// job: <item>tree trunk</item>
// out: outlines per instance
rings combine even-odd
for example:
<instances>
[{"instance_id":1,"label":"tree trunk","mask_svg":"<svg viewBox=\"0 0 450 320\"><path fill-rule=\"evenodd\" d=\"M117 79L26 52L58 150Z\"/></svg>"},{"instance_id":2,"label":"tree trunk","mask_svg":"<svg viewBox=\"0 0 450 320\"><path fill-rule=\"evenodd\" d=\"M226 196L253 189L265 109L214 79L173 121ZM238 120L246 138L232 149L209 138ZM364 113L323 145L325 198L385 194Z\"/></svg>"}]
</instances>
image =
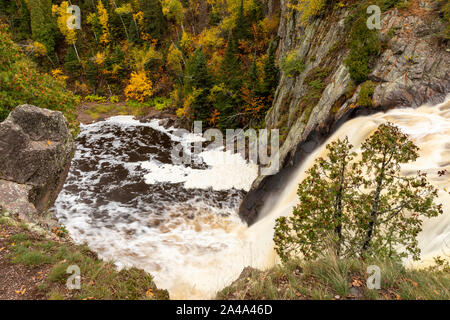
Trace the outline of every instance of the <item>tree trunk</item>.
<instances>
[{"instance_id":1,"label":"tree trunk","mask_svg":"<svg viewBox=\"0 0 450 320\"><path fill-rule=\"evenodd\" d=\"M336 251L338 257L339 257L341 252L342 236L342 201L343 191L344 187L343 187L345 175L345 170L346 162L344 161L342 165L340 177L340 183L338 192L336 198L335 215L335 219L337 222L337 224L335 228L335 232L338 238L337 246Z\"/></svg>"},{"instance_id":2,"label":"tree trunk","mask_svg":"<svg viewBox=\"0 0 450 320\"><path fill-rule=\"evenodd\" d=\"M386 159L386 152L383 157L383 161L381 169L377 183L377 188L376 188L374 201L372 207L368 228L366 233L366 237L362 248L362 252L368 251L367 250L370 244L375 226L375 224L378 212L380 197L384 175L386 164L387 164Z\"/></svg>"},{"instance_id":3,"label":"tree trunk","mask_svg":"<svg viewBox=\"0 0 450 320\"><path fill-rule=\"evenodd\" d=\"M78 51L74 42L73 45L77 58L80 63L81 63L81 60L79 56Z\"/></svg>"}]
</instances>

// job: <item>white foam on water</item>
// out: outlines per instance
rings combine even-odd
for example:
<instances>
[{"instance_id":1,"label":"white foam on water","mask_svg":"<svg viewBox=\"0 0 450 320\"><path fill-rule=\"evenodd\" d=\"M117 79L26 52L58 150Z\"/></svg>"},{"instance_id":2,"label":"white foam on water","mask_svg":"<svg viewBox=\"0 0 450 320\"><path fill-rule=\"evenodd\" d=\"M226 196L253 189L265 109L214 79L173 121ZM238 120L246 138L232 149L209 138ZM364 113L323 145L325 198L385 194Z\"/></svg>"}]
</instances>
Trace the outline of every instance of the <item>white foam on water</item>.
<instances>
[{"instance_id":1,"label":"white foam on water","mask_svg":"<svg viewBox=\"0 0 450 320\"><path fill-rule=\"evenodd\" d=\"M71 172L67 182L56 203L57 214L76 242L85 242L103 258L115 260L119 267L137 266L144 269L152 274L158 287L168 289L172 299L202 299L214 297L216 292L236 279L244 267L269 268L278 261L273 248L273 228L277 217L290 214L298 201L296 193L298 184L304 179L306 170L311 167L317 157L326 155L325 144L346 135L356 148L382 123L389 121L399 126L420 148L420 158L415 162L402 167L403 173L420 170L430 173L428 177L437 188L450 187L450 174L440 177L436 174L438 170L446 169L450 172L450 103L448 98L445 103L433 107L425 106L415 109L407 108L356 118L345 123L321 146L306 159L292 175L281 194L270 200L276 202L270 211L263 209L260 220L249 228L241 222L236 212L242 195L233 193L235 189L248 190L256 174L255 168L234 156L220 150L205 151L201 156L209 167L204 170L164 163L151 157L146 161L128 162L119 154L113 157L107 153L80 146L75 156L74 161L85 160L95 156L99 161L97 166L120 165L127 171L128 177L119 185L126 189L129 179L139 178L154 189L154 193L142 195L137 194L132 205L114 201L103 203L97 199L99 195L92 186L99 183L102 178L93 170L89 172ZM424 261L434 256L449 253L450 237L450 194L440 190L439 201L444 205L444 214L436 218L426 219L418 239ZM114 139L114 133L101 131L104 125L115 125L126 131L133 127L148 126L168 135L172 141L177 141L186 146L193 141L202 141L200 137L192 134L181 136L174 133L173 128L166 129L160 126L157 120L142 124L131 117L113 117L104 122L83 126L81 135L91 143L101 139L112 140L104 145L111 148L126 147L126 142ZM116 192L118 187L104 186L104 192ZM217 198L223 191L227 198L221 201ZM177 193L172 194L169 186L177 187ZM82 190L68 191L81 185ZM199 193L199 190L212 190L207 193ZM232 160L224 166L223 159ZM153 197L153 202L149 205L148 198ZM168 191L160 190L163 185Z\"/></svg>"},{"instance_id":2,"label":"white foam on water","mask_svg":"<svg viewBox=\"0 0 450 320\"><path fill-rule=\"evenodd\" d=\"M204 151L199 155L204 161L205 169L197 169L187 166L159 162L151 153L147 161L129 161L127 156L117 151L129 149L127 139L117 137L117 130L132 133L143 127L149 127L168 136L171 141L182 144L185 152L189 152L190 143L198 141L203 142L203 138L192 133L178 132L173 128L165 128L159 125L159 120L142 123L129 116L116 116L104 121L82 126L79 138L84 143L79 143L67 181L55 204L57 215L78 244L85 242L104 259L113 260L119 268L137 266L152 274L158 287L168 289L172 298L212 298L216 292L232 280L234 275L241 271L241 265L250 263L250 260L235 264L240 258L235 254L247 246L244 234L247 227L236 214L237 206L243 194L237 190L248 190L257 175L258 167L245 161L240 155L218 149ZM154 189L148 194L134 195L131 203L111 200L102 201L102 196L111 192L119 193L135 180L143 181ZM104 178L116 174L118 168L127 176L111 183L101 183ZM145 147L144 137L129 135L135 145ZM159 150L163 146L155 145ZM184 197L181 202L177 197Z\"/></svg>"},{"instance_id":3,"label":"white foam on water","mask_svg":"<svg viewBox=\"0 0 450 320\"><path fill-rule=\"evenodd\" d=\"M260 215L261 219L249 228L248 234L253 234L253 238L263 234L268 238L265 243L258 246L258 250L266 259L261 261L254 267L265 268L272 266L274 261L278 261L275 251L273 241L268 240L273 237L273 228L277 217L290 215L294 206L298 204L298 200L296 192L298 184L305 178L305 173L313 164L316 158L326 156L326 144L343 137L347 136L350 143L354 145L356 151L360 152L361 143L382 123L391 122L400 127L403 132L409 134L411 139L420 149L417 161L402 166L402 173L406 175L419 170L428 173L428 178L433 185L440 189L437 202L443 204L444 213L438 217L423 220L423 231L418 236L419 247L421 251L421 261L415 262L408 260L404 261L406 265L415 266L427 265L431 263L433 257L440 255L444 257L450 257L450 196L448 192L450 188L450 98L449 96L444 103L434 106L425 105L415 109L411 108L397 109L386 112L356 118L346 122L321 146L308 156L292 175L286 185L283 192L276 197L274 206L270 206L270 212L263 208ZM438 171L447 169L447 174L439 178Z\"/></svg>"},{"instance_id":4,"label":"white foam on water","mask_svg":"<svg viewBox=\"0 0 450 320\"><path fill-rule=\"evenodd\" d=\"M182 183L186 189L199 188L203 189L210 188L214 190L226 190L234 188L247 191L251 188L251 183L255 180L258 174L258 165L251 163L247 163L239 154L228 151L223 151L219 149L200 152L199 156L209 168L205 170L189 168L180 165L162 164L152 161L142 163L142 167L151 171L145 177L145 181L150 184L159 182Z\"/></svg>"}]
</instances>

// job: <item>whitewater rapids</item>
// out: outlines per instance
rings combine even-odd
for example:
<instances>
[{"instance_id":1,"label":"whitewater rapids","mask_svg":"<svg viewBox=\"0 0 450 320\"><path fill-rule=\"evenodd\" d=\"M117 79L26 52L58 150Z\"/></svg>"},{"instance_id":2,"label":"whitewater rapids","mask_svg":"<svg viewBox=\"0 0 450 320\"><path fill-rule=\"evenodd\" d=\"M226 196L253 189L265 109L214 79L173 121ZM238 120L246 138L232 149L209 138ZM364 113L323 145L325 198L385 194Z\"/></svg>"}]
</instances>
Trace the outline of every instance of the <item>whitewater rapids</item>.
<instances>
[{"instance_id":1,"label":"whitewater rapids","mask_svg":"<svg viewBox=\"0 0 450 320\"><path fill-rule=\"evenodd\" d=\"M450 186L450 98L437 106L424 106L415 109L407 108L356 118L345 123L320 147L316 150L299 166L286 183L284 191L269 200L276 202L269 210L263 209L257 222L249 228L236 216L239 203L257 175L257 167L244 161L240 156L219 150L209 150L200 155L204 161L203 166L175 166L170 159L170 150L175 143L188 144L200 138L190 134L177 136L173 128L166 129L158 125L158 119L144 124L128 116L113 117L101 122L82 126L77 149L67 181L55 204L56 215L67 228L72 238L79 243L85 242L103 258L115 261L118 267L138 266L152 274L158 287L169 290L172 299L205 299L214 297L216 292L236 279L244 267L269 268L277 262L272 240L275 219L282 215L288 215L297 201L297 185L317 157L325 155L325 144L335 139L346 136L359 152L360 143L382 123L389 121L399 126L420 148L418 161L401 167L404 174L421 170L428 173L429 180L440 189L439 200L443 205L444 214L439 217L425 220L418 240L424 263L437 255L450 254L450 195L442 189ZM439 177L437 171L448 169L447 175Z\"/></svg>"}]
</instances>

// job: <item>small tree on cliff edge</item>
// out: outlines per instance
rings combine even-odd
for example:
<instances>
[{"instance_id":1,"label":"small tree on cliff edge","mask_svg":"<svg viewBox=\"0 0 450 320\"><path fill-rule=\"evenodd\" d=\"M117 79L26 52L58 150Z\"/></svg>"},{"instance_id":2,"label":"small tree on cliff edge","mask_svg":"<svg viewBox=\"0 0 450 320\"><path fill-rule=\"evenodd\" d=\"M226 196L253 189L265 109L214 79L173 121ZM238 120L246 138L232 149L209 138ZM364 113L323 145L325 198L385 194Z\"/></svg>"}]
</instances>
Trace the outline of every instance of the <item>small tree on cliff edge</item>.
<instances>
[{"instance_id":1,"label":"small tree on cliff edge","mask_svg":"<svg viewBox=\"0 0 450 320\"><path fill-rule=\"evenodd\" d=\"M359 164L360 169L364 175L363 183L364 189L369 191L361 193L359 210L355 211L360 233L356 236L361 240L361 253L365 255L392 256L395 252L395 248L400 245L405 248L405 252L401 253L401 257L411 254L414 259L419 259L420 251L417 245L417 235L422 229L422 222L421 217L434 217L443 213L441 204L436 204L437 190L426 180L427 174L419 172L415 175L406 176L400 175L400 164L415 161L418 157L418 147L404 134L396 127L390 124L382 124L373 135L368 138L362 145L362 158Z\"/></svg>"},{"instance_id":2,"label":"small tree on cliff edge","mask_svg":"<svg viewBox=\"0 0 450 320\"><path fill-rule=\"evenodd\" d=\"M420 250L417 245L417 237L422 225L421 217L433 217L442 213L441 205L436 204L437 190L427 182L425 173L418 172L416 176L400 176L400 164L416 160L418 156L417 147L396 127L388 123L380 126L375 133L362 144L362 156L359 162L352 161L356 154L351 151L352 147L347 139L339 140L328 145L328 159L319 158L308 172L306 177L299 186L298 193L300 202L290 217L280 217L276 222L274 240L277 252L284 261L291 256L301 254L307 259L314 259L327 250L331 240L334 252L339 257L347 257L357 255L364 257L372 256L403 257L409 254L415 259L419 258ZM395 250L401 245L405 250L400 253Z\"/></svg>"}]
</instances>

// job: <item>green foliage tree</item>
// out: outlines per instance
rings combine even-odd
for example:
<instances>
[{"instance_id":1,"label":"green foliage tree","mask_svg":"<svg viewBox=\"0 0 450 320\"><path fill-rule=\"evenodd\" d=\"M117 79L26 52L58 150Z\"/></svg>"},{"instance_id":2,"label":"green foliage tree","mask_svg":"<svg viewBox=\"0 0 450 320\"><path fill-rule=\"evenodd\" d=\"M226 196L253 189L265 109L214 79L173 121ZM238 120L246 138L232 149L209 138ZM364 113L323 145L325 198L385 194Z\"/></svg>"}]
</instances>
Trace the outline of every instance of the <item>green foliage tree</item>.
<instances>
[{"instance_id":1,"label":"green foliage tree","mask_svg":"<svg viewBox=\"0 0 450 320\"><path fill-rule=\"evenodd\" d=\"M418 259L420 252L416 238L421 229L422 217L434 217L443 213L441 204L435 204L434 200L437 196L437 191L426 179L427 174L419 172L416 176L401 176L400 171L401 164L415 161L418 157L418 147L397 127L390 124L382 124L373 135L368 138L362 145L362 158L359 165L364 175L363 183L364 189L369 191L362 194L358 214L360 229L363 233L362 253L368 255L386 255L391 256L394 252L396 245L403 245L408 253L412 254L413 258Z\"/></svg>"},{"instance_id":2,"label":"green foliage tree","mask_svg":"<svg viewBox=\"0 0 450 320\"><path fill-rule=\"evenodd\" d=\"M256 62L256 57L254 57L252 61L252 63L249 69L247 77L248 77L249 88L254 92L257 92L260 86L259 78L259 74L258 69Z\"/></svg>"},{"instance_id":3,"label":"green foliage tree","mask_svg":"<svg viewBox=\"0 0 450 320\"><path fill-rule=\"evenodd\" d=\"M138 0L139 8L144 14L144 31L150 35L154 39L163 40L166 33L167 27L167 23L166 19L163 14L161 2L158 0Z\"/></svg>"},{"instance_id":4,"label":"green foliage tree","mask_svg":"<svg viewBox=\"0 0 450 320\"><path fill-rule=\"evenodd\" d=\"M111 87L111 89L116 89L112 91L118 92L121 91L122 84L123 80L127 78L131 71L128 65L124 63L125 55L120 46L115 46L110 55L108 55L105 61L106 79L108 83Z\"/></svg>"},{"instance_id":5,"label":"green foliage tree","mask_svg":"<svg viewBox=\"0 0 450 320\"><path fill-rule=\"evenodd\" d=\"M236 20L236 24L233 30L233 34L236 40L237 41L241 40L246 39L250 36L249 29L249 25L247 21L247 19L244 13L244 4L243 0L241 0L238 15Z\"/></svg>"},{"instance_id":6,"label":"green foliage tree","mask_svg":"<svg viewBox=\"0 0 450 320\"><path fill-rule=\"evenodd\" d=\"M375 59L381 52L381 42L378 36L377 30L368 30L366 23L366 15L360 13L353 25L350 34L350 42L349 44L350 52L348 56L344 61L349 70L351 78L357 83L361 83L367 80L367 78L373 66ZM361 9L363 13L366 9Z\"/></svg>"},{"instance_id":7,"label":"green foliage tree","mask_svg":"<svg viewBox=\"0 0 450 320\"><path fill-rule=\"evenodd\" d=\"M132 42L136 43L141 42L138 29L136 25L136 22L132 19L130 19L129 26L129 40Z\"/></svg>"},{"instance_id":8,"label":"green foliage tree","mask_svg":"<svg viewBox=\"0 0 450 320\"><path fill-rule=\"evenodd\" d=\"M185 78L185 89L188 94L193 92L196 89L202 91L196 95L195 99L192 105L195 120L206 121L210 115L211 109L208 98L213 83L211 75L208 70L207 65L206 58L201 49L199 47L188 61Z\"/></svg>"},{"instance_id":9,"label":"green foliage tree","mask_svg":"<svg viewBox=\"0 0 450 320\"><path fill-rule=\"evenodd\" d=\"M22 40L29 39L31 34L30 15L27 5L25 0L13 1L2 0L0 3L0 13L6 14L11 17L10 21L10 26L14 33L14 40Z\"/></svg>"},{"instance_id":10,"label":"green foliage tree","mask_svg":"<svg viewBox=\"0 0 450 320\"><path fill-rule=\"evenodd\" d=\"M262 82L261 95L267 98L269 96L273 97L276 88L278 84L279 76L279 72L278 68L276 64L276 53L278 42L275 38L270 43L267 51L267 55L263 62L263 69L264 73Z\"/></svg>"},{"instance_id":11,"label":"green foliage tree","mask_svg":"<svg viewBox=\"0 0 450 320\"><path fill-rule=\"evenodd\" d=\"M274 238L277 252L284 261L295 255L302 254L307 260L316 258L330 247L330 242L338 257L348 257L356 255L364 257L404 257L410 255L415 259L419 258L420 250L417 244L417 235L421 231L422 217L433 217L442 213L441 205L435 203L438 191L426 180L426 174L420 172L414 176L401 176L399 165L417 160L417 148L412 141L395 126L389 123L380 125L374 134L365 140L361 148L362 152L360 161L354 161L355 153L351 151L352 147L347 140L339 140L328 145L328 159L319 158L311 169L307 171L307 177L299 184L298 193L300 202L294 209L292 216L277 219ZM402 252L398 252L399 247L405 248Z\"/></svg>"},{"instance_id":12,"label":"green foliage tree","mask_svg":"<svg viewBox=\"0 0 450 320\"><path fill-rule=\"evenodd\" d=\"M356 155L352 150L347 138L343 140L338 140L327 145L328 158L319 158L313 166L306 172L307 176L299 185L297 193L299 197L300 204L294 208L293 215L289 217L281 217L277 220L274 238L277 252L284 261L290 256L300 253L306 258L314 259L331 244L323 239L329 239L334 243L336 252L344 256L350 253L352 239L351 235L352 223L351 217L355 198L355 189L359 180L347 172L351 169L351 163Z\"/></svg>"},{"instance_id":13,"label":"green foliage tree","mask_svg":"<svg viewBox=\"0 0 450 320\"><path fill-rule=\"evenodd\" d=\"M237 119L234 116L236 112L237 107L241 101L241 100L235 91L231 90L222 83L215 86L211 89L209 97L208 97L210 102L219 113L218 120L213 124L221 130L232 129L236 127L238 123Z\"/></svg>"},{"instance_id":14,"label":"green foliage tree","mask_svg":"<svg viewBox=\"0 0 450 320\"><path fill-rule=\"evenodd\" d=\"M22 53L17 45L13 42L9 33L4 25L0 25L0 121L3 121L14 107L23 104L32 104L42 108L62 111L68 120L73 133L76 133L78 129L78 124L75 113L76 99L73 94L64 87L64 84L47 74L40 73L37 69L36 64L31 61Z\"/></svg>"},{"instance_id":15,"label":"green foliage tree","mask_svg":"<svg viewBox=\"0 0 450 320\"><path fill-rule=\"evenodd\" d=\"M127 39L128 34L127 31L126 27L125 27L123 18L118 14L113 11L111 12L110 13L109 18L111 37L114 42L119 42L122 40Z\"/></svg>"},{"instance_id":16,"label":"green foliage tree","mask_svg":"<svg viewBox=\"0 0 450 320\"><path fill-rule=\"evenodd\" d=\"M69 46L65 57L64 64L65 70L71 75L76 77L81 75L81 73L82 67L80 62L77 57L75 50L73 46Z\"/></svg>"},{"instance_id":17,"label":"green foliage tree","mask_svg":"<svg viewBox=\"0 0 450 320\"><path fill-rule=\"evenodd\" d=\"M85 71L87 80L89 84L93 89L95 94L98 87L99 79L100 73L99 75L99 70L98 66L92 59L88 59L86 63L86 67Z\"/></svg>"},{"instance_id":18,"label":"green foliage tree","mask_svg":"<svg viewBox=\"0 0 450 320\"><path fill-rule=\"evenodd\" d=\"M55 44L55 34L57 34L57 28L55 22L53 21L51 12L52 2L51 0L28 0L28 4L29 8L31 23L32 39L46 46L47 51L50 56L55 56L54 52Z\"/></svg>"},{"instance_id":19,"label":"green foliage tree","mask_svg":"<svg viewBox=\"0 0 450 320\"><path fill-rule=\"evenodd\" d=\"M238 57L237 43L233 35L230 34L227 45L224 58L221 66L220 73L220 80L229 88L233 90L238 90L242 85L243 78L242 77L242 68L241 63Z\"/></svg>"}]
</instances>

